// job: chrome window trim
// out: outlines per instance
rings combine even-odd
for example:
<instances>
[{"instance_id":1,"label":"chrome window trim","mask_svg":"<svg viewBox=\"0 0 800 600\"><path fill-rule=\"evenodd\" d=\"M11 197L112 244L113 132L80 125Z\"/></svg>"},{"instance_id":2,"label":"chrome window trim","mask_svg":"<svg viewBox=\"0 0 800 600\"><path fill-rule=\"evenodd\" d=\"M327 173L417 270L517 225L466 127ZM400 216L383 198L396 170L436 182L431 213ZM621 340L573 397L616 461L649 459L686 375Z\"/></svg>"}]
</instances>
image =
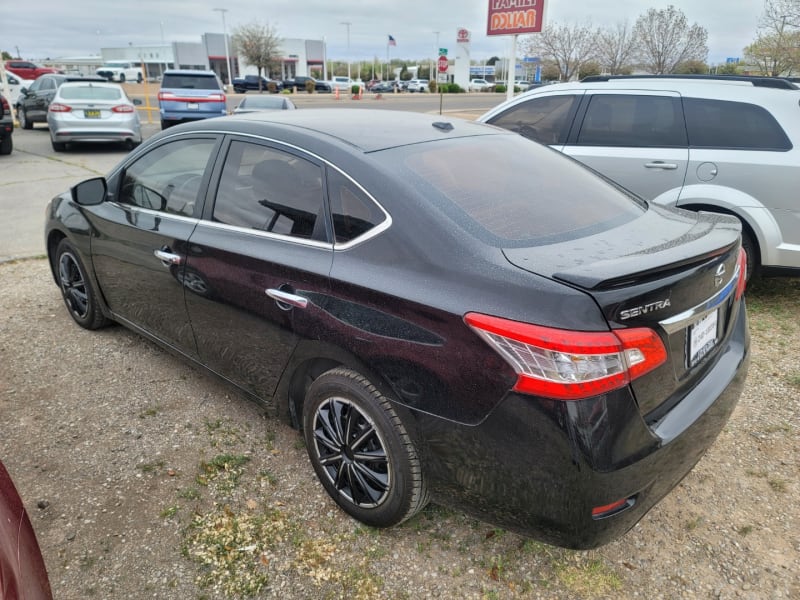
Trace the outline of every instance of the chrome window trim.
<instances>
[{"instance_id":1,"label":"chrome window trim","mask_svg":"<svg viewBox=\"0 0 800 600\"><path fill-rule=\"evenodd\" d=\"M294 236L281 234L250 228L232 225L214 221L199 219L198 226L234 232L281 241L292 242L300 245L312 247L320 249L333 250L333 244Z\"/></svg>"},{"instance_id":2,"label":"chrome window trim","mask_svg":"<svg viewBox=\"0 0 800 600\"><path fill-rule=\"evenodd\" d=\"M190 223L194 223L196 225L201 222L201 219L194 217L189 217L168 212L143 207L133 204L124 203L117 200L108 201L108 204L133 211L146 214Z\"/></svg>"},{"instance_id":3,"label":"chrome window trim","mask_svg":"<svg viewBox=\"0 0 800 600\"><path fill-rule=\"evenodd\" d=\"M361 235L348 242L341 244L334 243L330 244L264 232L233 226L225 225L239 231L261 235L268 235L279 239L298 242L307 245L330 248L336 251L346 251L379 235L391 227L393 221L390 214L375 197L371 194L356 180L342 169L328 160L314 153L293 144L272 138L250 133L242 132L215 130L200 130L188 132L181 132L168 135L159 141L166 141L174 138L209 135L237 136L272 143L292 150L310 157L337 171L347 179L379 208L386 218L383 222ZM127 167L129 163L125 163L108 176L110 177ZM201 223L212 223L216 226L223 226L223 224L200 219Z\"/></svg>"},{"instance_id":4,"label":"chrome window trim","mask_svg":"<svg viewBox=\"0 0 800 600\"><path fill-rule=\"evenodd\" d=\"M715 310L729 298L736 288L741 274L739 266L737 266L736 270L726 286L713 296L707 300L687 310L662 321L659 321L659 325L670 335L684 329L693 323L709 314Z\"/></svg>"}]
</instances>

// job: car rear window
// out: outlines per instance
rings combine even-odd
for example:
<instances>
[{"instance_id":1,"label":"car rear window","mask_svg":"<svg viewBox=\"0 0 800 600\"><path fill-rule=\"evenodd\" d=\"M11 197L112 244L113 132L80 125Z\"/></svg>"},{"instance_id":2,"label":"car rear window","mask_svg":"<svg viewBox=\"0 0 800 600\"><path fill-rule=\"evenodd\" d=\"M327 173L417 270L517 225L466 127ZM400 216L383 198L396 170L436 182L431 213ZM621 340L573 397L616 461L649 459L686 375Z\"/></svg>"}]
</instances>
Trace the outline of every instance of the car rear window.
<instances>
[{"instance_id":1,"label":"car rear window","mask_svg":"<svg viewBox=\"0 0 800 600\"><path fill-rule=\"evenodd\" d=\"M175 74L166 74L163 78L161 87L171 89L193 89L216 90L221 90L215 76L209 75L201 75L187 74L183 75Z\"/></svg>"},{"instance_id":2,"label":"car rear window","mask_svg":"<svg viewBox=\"0 0 800 600\"><path fill-rule=\"evenodd\" d=\"M792 143L775 118L764 108L754 104L730 101L690 98L684 98L684 104L690 147L697 148L739 149L788 151L792 149Z\"/></svg>"},{"instance_id":3,"label":"car rear window","mask_svg":"<svg viewBox=\"0 0 800 600\"><path fill-rule=\"evenodd\" d=\"M82 86L71 87L63 86L60 91L60 96L66 100L118 100L122 98L122 90L108 87Z\"/></svg>"},{"instance_id":4,"label":"car rear window","mask_svg":"<svg viewBox=\"0 0 800 600\"><path fill-rule=\"evenodd\" d=\"M486 242L501 247L520 247L560 242L602 232L637 218L646 208L646 204L577 162L553 150L515 135L473 137L400 147L377 153L376 157L420 192L425 201L443 212L465 230Z\"/></svg>"}]
</instances>

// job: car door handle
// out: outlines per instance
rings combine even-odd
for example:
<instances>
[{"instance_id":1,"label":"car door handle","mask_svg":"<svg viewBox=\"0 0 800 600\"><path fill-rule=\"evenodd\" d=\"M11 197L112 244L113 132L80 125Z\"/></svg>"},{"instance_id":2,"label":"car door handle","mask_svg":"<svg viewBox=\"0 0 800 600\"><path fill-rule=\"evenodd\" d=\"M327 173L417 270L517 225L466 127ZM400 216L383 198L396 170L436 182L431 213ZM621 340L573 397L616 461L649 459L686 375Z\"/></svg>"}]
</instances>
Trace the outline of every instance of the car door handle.
<instances>
[{"instance_id":1,"label":"car door handle","mask_svg":"<svg viewBox=\"0 0 800 600\"><path fill-rule=\"evenodd\" d=\"M183 257L179 255L173 253L167 248L154 250L154 255L159 259L160 259L165 266L176 265L180 265L183 261Z\"/></svg>"},{"instance_id":2,"label":"car door handle","mask_svg":"<svg viewBox=\"0 0 800 600\"><path fill-rule=\"evenodd\" d=\"M270 297L276 300L281 308L287 309L294 307L305 309L309 303L307 298L278 289L273 289L271 288L266 290L266 294Z\"/></svg>"},{"instance_id":3,"label":"car door handle","mask_svg":"<svg viewBox=\"0 0 800 600\"><path fill-rule=\"evenodd\" d=\"M654 169L673 170L677 170L678 166L676 163L668 163L660 161L651 162L644 164L645 168Z\"/></svg>"}]
</instances>

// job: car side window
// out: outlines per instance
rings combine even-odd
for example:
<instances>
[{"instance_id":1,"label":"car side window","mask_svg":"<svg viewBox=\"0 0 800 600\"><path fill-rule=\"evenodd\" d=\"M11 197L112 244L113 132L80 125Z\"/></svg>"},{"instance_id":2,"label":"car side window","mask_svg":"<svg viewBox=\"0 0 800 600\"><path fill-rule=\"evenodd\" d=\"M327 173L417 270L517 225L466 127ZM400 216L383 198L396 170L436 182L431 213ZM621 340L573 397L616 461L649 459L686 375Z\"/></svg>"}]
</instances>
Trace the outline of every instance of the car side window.
<instances>
[{"instance_id":1,"label":"car side window","mask_svg":"<svg viewBox=\"0 0 800 600\"><path fill-rule=\"evenodd\" d=\"M387 219L385 212L350 180L334 169L329 169L327 181L328 185L328 194L336 243L347 243L364 234Z\"/></svg>"},{"instance_id":2,"label":"car side window","mask_svg":"<svg viewBox=\"0 0 800 600\"><path fill-rule=\"evenodd\" d=\"M516 105L500 115L491 119L489 123L518 133L528 138L546 145L557 144L565 144L572 120L573 110L579 97L573 95L554 95L534 98Z\"/></svg>"},{"instance_id":3,"label":"car side window","mask_svg":"<svg viewBox=\"0 0 800 600\"><path fill-rule=\"evenodd\" d=\"M34 92L38 90L40 88L42 79L37 79L29 86L28 91L30 92Z\"/></svg>"},{"instance_id":4,"label":"car side window","mask_svg":"<svg viewBox=\"0 0 800 600\"><path fill-rule=\"evenodd\" d=\"M189 217L193 216L200 191L204 173L216 142L212 139L184 139L165 144L154 149L126 168L122 180L118 197L118 202L144 208Z\"/></svg>"},{"instance_id":5,"label":"car side window","mask_svg":"<svg viewBox=\"0 0 800 600\"><path fill-rule=\"evenodd\" d=\"M308 239L312 238L323 205L322 170L318 165L289 153L253 143L233 141L226 156L216 196L212 217L214 221L235 226Z\"/></svg>"},{"instance_id":6,"label":"car side window","mask_svg":"<svg viewBox=\"0 0 800 600\"><path fill-rule=\"evenodd\" d=\"M592 96L580 129L577 140L577 145L596 146L639 147L687 147L686 130L679 101L676 97L632 94L598 94Z\"/></svg>"},{"instance_id":7,"label":"car side window","mask_svg":"<svg viewBox=\"0 0 800 600\"><path fill-rule=\"evenodd\" d=\"M684 98L684 105L690 146L696 148L771 150L785 151L792 149L792 144L782 127L768 111L760 106L751 103L691 98Z\"/></svg>"}]
</instances>

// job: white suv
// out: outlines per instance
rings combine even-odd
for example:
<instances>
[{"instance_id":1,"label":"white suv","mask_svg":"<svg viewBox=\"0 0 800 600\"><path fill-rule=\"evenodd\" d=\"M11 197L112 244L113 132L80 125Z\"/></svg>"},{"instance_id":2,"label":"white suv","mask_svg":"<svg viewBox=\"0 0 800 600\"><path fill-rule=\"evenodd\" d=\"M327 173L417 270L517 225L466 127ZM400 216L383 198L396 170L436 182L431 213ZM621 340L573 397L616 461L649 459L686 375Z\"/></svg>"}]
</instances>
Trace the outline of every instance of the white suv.
<instances>
[{"instance_id":1,"label":"white suv","mask_svg":"<svg viewBox=\"0 0 800 600\"><path fill-rule=\"evenodd\" d=\"M796 191L800 175L800 87L786 80L772 78L692 76L631 76L627 77L592 77L579 82L543 86L522 94L490 110L477 120L509 129L569 155L644 198L658 204L736 215L743 223L743 244L748 254L748 273L800 275L800 197Z\"/></svg>"},{"instance_id":2,"label":"white suv","mask_svg":"<svg viewBox=\"0 0 800 600\"><path fill-rule=\"evenodd\" d=\"M141 83L143 79L142 69L134 63L122 61L110 61L103 64L104 65L96 70L97 75L111 81L123 83L127 81Z\"/></svg>"}]
</instances>

